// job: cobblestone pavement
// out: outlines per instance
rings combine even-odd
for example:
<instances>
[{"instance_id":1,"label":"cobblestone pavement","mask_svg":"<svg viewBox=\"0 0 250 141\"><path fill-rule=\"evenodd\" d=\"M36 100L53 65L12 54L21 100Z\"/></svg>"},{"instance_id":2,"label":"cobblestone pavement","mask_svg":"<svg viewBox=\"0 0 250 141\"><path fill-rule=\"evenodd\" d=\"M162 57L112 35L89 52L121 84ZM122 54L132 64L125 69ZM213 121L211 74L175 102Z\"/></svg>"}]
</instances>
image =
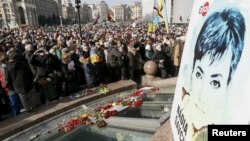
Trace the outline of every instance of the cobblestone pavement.
<instances>
[{"instance_id":1,"label":"cobblestone pavement","mask_svg":"<svg viewBox=\"0 0 250 141\"><path fill-rule=\"evenodd\" d=\"M151 141L174 141L171 128L169 119L166 123L165 121L165 125L164 123L163 126L155 133L151 139Z\"/></svg>"}]
</instances>

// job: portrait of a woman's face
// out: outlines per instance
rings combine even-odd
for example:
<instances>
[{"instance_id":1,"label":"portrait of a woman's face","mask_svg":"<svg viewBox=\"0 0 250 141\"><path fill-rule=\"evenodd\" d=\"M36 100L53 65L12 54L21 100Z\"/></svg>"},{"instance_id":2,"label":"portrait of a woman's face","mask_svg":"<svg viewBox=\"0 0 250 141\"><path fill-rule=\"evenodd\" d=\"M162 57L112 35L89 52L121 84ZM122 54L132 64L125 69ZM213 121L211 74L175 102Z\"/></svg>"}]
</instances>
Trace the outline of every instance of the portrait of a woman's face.
<instances>
[{"instance_id":1,"label":"portrait of a woman's face","mask_svg":"<svg viewBox=\"0 0 250 141\"><path fill-rule=\"evenodd\" d=\"M192 112L192 121L195 128L199 129L210 124L219 123L221 119L221 113L215 114L218 108L222 108L225 104L227 96L227 91L228 87L227 80L228 82L231 60L232 56L232 52L229 48L221 58L212 62L209 54L205 54L200 60L196 60L194 68L192 75L191 84L191 98L194 105Z\"/></svg>"}]
</instances>

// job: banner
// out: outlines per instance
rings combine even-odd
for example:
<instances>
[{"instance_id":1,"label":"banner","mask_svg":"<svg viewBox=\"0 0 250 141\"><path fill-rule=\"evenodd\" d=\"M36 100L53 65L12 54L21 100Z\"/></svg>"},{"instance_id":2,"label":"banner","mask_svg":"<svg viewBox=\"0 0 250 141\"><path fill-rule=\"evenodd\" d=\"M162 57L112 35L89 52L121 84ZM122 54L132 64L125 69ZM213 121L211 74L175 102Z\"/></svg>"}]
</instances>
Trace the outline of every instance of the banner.
<instances>
[{"instance_id":1,"label":"banner","mask_svg":"<svg viewBox=\"0 0 250 141\"><path fill-rule=\"evenodd\" d=\"M229 124L250 124L250 114L249 110L250 104L250 60L250 39L250 0L195 0L191 16L188 32L186 36L186 40L180 68L170 120L175 141L207 141L208 131L207 133L208 125Z\"/></svg>"},{"instance_id":2,"label":"banner","mask_svg":"<svg viewBox=\"0 0 250 141\"><path fill-rule=\"evenodd\" d=\"M48 33L53 32L55 32L54 27L49 27L51 26L47 27L47 29L46 29Z\"/></svg>"},{"instance_id":3,"label":"banner","mask_svg":"<svg viewBox=\"0 0 250 141\"><path fill-rule=\"evenodd\" d=\"M153 19L153 24L155 25L159 25L159 17L158 16L154 16Z\"/></svg>"},{"instance_id":4,"label":"banner","mask_svg":"<svg viewBox=\"0 0 250 141\"><path fill-rule=\"evenodd\" d=\"M152 33L153 32L154 33L156 31L157 27L158 26L152 23L153 22L148 22L148 33Z\"/></svg>"},{"instance_id":5,"label":"banner","mask_svg":"<svg viewBox=\"0 0 250 141\"><path fill-rule=\"evenodd\" d=\"M162 3L163 7L162 12L163 20L165 24L167 34L168 32L169 34L169 28L168 21L168 17L166 5L166 0L159 0L161 1L160 4Z\"/></svg>"}]
</instances>

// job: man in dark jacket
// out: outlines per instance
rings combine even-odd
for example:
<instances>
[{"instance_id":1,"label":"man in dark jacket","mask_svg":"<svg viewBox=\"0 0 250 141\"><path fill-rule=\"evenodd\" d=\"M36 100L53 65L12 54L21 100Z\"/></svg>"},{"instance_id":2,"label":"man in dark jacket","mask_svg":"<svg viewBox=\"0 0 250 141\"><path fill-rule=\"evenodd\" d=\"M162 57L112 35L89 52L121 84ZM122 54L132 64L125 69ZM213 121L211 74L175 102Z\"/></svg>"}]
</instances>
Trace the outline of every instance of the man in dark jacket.
<instances>
[{"instance_id":1,"label":"man in dark jacket","mask_svg":"<svg viewBox=\"0 0 250 141\"><path fill-rule=\"evenodd\" d=\"M119 51L117 45L117 44L115 41L110 48L107 60L109 70L110 82L114 82L120 80L121 74L121 68L123 65L123 57L122 52Z\"/></svg>"},{"instance_id":2,"label":"man in dark jacket","mask_svg":"<svg viewBox=\"0 0 250 141\"><path fill-rule=\"evenodd\" d=\"M153 59L158 65L160 75L162 79L165 79L167 77L166 64L166 60L167 56L165 52L164 51L163 49L162 51L162 45L157 45L156 47L156 51L153 57Z\"/></svg>"},{"instance_id":3,"label":"man in dark jacket","mask_svg":"<svg viewBox=\"0 0 250 141\"><path fill-rule=\"evenodd\" d=\"M9 61L7 67L7 72L10 77L14 87L14 89L19 95L21 101L26 111L26 112L30 112L32 109L32 105L31 101L32 97L31 91L33 87L33 76L31 71L27 63L26 64L22 57L22 56L19 52L15 51L13 51L9 53Z\"/></svg>"},{"instance_id":4,"label":"man in dark jacket","mask_svg":"<svg viewBox=\"0 0 250 141\"><path fill-rule=\"evenodd\" d=\"M41 48L34 52L35 53L31 56L30 63L30 64L36 67L37 69L36 75L34 81L38 83L39 83L46 98L50 101L56 100L59 98L55 88L55 80L57 73L61 72L61 63L59 59L55 56L49 53L48 52L45 48ZM41 102L44 103L45 103L45 101L44 97L41 97Z\"/></svg>"}]
</instances>

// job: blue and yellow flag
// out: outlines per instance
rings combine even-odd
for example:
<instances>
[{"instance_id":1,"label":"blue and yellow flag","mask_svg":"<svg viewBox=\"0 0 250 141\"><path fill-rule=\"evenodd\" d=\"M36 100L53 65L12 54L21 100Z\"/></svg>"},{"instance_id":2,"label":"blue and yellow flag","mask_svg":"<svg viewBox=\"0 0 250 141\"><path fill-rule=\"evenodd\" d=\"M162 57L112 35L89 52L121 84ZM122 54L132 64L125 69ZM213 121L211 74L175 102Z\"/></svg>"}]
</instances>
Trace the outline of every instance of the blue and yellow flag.
<instances>
[{"instance_id":1,"label":"blue and yellow flag","mask_svg":"<svg viewBox=\"0 0 250 141\"><path fill-rule=\"evenodd\" d=\"M162 12L163 20L164 21L167 33L169 33L169 29L168 20L167 10L166 5L166 0L160 0L163 6Z\"/></svg>"},{"instance_id":2,"label":"blue and yellow flag","mask_svg":"<svg viewBox=\"0 0 250 141\"><path fill-rule=\"evenodd\" d=\"M154 33L156 31L157 27L158 26L152 23L153 22L148 22L148 33Z\"/></svg>"},{"instance_id":3,"label":"blue and yellow flag","mask_svg":"<svg viewBox=\"0 0 250 141\"><path fill-rule=\"evenodd\" d=\"M167 33L169 33L168 18L166 4L166 0L158 0L158 7L154 6L154 8L157 12L157 15L162 18L165 24L166 29Z\"/></svg>"}]
</instances>

